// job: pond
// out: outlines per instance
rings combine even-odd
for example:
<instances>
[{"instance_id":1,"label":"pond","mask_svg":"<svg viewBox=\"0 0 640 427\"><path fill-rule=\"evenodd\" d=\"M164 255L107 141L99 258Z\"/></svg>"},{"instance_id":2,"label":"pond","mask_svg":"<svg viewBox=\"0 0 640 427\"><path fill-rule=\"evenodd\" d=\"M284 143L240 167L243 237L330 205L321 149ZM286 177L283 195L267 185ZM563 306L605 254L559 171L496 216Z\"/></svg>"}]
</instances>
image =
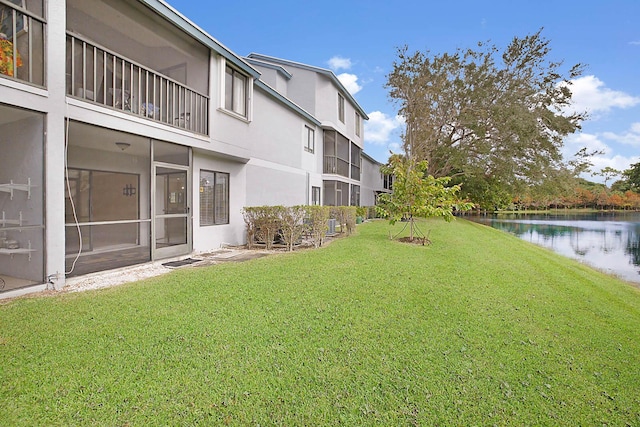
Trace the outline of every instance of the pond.
<instances>
[{"instance_id":1,"label":"pond","mask_svg":"<svg viewBox=\"0 0 640 427\"><path fill-rule=\"evenodd\" d=\"M546 247L562 255L579 260L600 270L617 276L624 280L640 283L640 213L603 213L584 214L517 214L471 215L464 218L516 235L522 239L538 245Z\"/></svg>"}]
</instances>

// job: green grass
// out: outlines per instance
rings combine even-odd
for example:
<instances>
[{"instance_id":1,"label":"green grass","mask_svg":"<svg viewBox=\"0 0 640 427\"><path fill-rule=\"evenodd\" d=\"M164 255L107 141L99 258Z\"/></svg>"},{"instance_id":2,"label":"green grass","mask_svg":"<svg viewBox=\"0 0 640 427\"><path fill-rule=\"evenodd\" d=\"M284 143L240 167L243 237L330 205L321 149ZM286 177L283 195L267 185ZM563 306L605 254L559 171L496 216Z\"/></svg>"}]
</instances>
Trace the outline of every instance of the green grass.
<instances>
[{"instance_id":1,"label":"green grass","mask_svg":"<svg viewBox=\"0 0 640 427\"><path fill-rule=\"evenodd\" d=\"M462 220L453 223L429 222L420 226L431 231L432 246L417 246L388 241L389 226L384 222L362 224L356 235L319 249L273 256L242 263L178 270L162 277L100 291L20 299L0 305L0 425L106 425L351 425L640 425L640 291L634 287L501 232Z\"/></svg>"}]
</instances>

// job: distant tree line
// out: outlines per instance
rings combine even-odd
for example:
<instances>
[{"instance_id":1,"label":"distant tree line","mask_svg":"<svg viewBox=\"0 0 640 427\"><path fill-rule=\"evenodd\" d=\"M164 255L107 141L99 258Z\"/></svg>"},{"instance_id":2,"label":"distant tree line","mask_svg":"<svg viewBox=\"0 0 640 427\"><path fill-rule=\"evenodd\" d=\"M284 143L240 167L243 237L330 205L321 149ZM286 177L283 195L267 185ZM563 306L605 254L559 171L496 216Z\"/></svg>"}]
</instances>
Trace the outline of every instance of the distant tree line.
<instances>
[{"instance_id":1,"label":"distant tree line","mask_svg":"<svg viewBox=\"0 0 640 427\"><path fill-rule=\"evenodd\" d=\"M584 179L567 176L564 180L550 185L531 186L520 193L515 195L507 192L499 192L489 187L475 192L475 197L471 196L477 210L542 210L560 208L579 209L614 210L640 210L640 163L636 163L626 170L621 172L609 168L593 175L605 175L605 183L596 183ZM610 186L605 185L607 181L616 176L622 177ZM468 189L468 196L474 193L474 189Z\"/></svg>"},{"instance_id":2,"label":"distant tree line","mask_svg":"<svg viewBox=\"0 0 640 427\"><path fill-rule=\"evenodd\" d=\"M604 184L591 182L580 178L569 179L561 185L546 187L533 187L521 195L513 197L506 203L493 205L498 209L513 209L517 210L526 209L573 208L582 208L604 210L640 210L640 163L636 163L626 170L621 172L608 167L596 175L605 176ZM622 177L608 187L605 182L616 176ZM483 207L478 203L478 207L487 209L487 205Z\"/></svg>"},{"instance_id":3,"label":"distant tree line","mask_svg":"<svg viewBox=\"0 0 640 427\"><path fill-rule=\"evenodd\" d=\"M613 191L601 184L597 184L589 183L592 185L585 185L577 187L572 195L551 195L534 198L530 195L514 198L510 204L505 206L496 206L496 208L500 208L512 210L543 210L557 208L611 210L640 210L640 194L630 190L623 192Z\"/></svg>"}]
</instances>

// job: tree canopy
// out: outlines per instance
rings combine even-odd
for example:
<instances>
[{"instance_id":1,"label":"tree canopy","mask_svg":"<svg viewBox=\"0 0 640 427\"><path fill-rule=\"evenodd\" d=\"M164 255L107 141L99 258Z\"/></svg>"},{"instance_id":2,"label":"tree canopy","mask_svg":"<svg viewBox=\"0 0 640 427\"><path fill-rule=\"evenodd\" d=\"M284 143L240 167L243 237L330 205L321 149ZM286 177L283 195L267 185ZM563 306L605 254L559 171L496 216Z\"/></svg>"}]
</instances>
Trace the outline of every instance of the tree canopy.
<instances>
[{"instance_id":1,"label":"tree canopy","mask_svg":"<svg viewBox=\"0 0 640 427\"><path fill-rule=\"evenodd\" d=\"M629 169L625 170L622 174L630 190L637 192L640 192L640 162L632 164Z\"/></svg>"},{"instance_id":2,"label":"tree canopy","mask_svg":"<svg viewBox=\"0 0 640 427\"><path fill-rule=\"evenodd\" d=\"M500 198L522 188L542 183L567 170L562 158L561 149L564 137L578 130L585 114L567 111L571 103L570 81L583 73L580 63L563 72L563 62L549 59L550 53L549 41L542 36L541 31L523 38L515 37L502 53L495 45L480 42L475 49L457 50L453 53L433 54L429 51L410 53L407 47L400 48L387 82L390 97L399 104L399 114L405 118L406 128L403 137L403 148L406 155L416 161L426 160L428 164L427 174L437 178L447 176L454 178L454 182L468 184L469 190L488 191L487 197ZM472 199L483 195L471 193Z\"/></svg>"},{"instance_id":3,"label":"tree canopy","mask_svg":"<svg viewBox=\"0 0 640 427\"><path fill-rule=\"evenodd\" d=\"M387 165L381 166L381 172L393 176L393 194L380 194L376 208L379 215L389 219L391 225L400 220L407 220L410 224L410 240L414 239L416 230L415 225L415 218L441 217L448 222L454 218L452 210L467 210L471 208L471 204L462 201L456 196L460 189L458 185L449 186L445 185L450 181L449 177L436 178L427 173L428 165L426 161L415 162L411 159L401 155L391 155Z\"/></svg>"}]
</instances>

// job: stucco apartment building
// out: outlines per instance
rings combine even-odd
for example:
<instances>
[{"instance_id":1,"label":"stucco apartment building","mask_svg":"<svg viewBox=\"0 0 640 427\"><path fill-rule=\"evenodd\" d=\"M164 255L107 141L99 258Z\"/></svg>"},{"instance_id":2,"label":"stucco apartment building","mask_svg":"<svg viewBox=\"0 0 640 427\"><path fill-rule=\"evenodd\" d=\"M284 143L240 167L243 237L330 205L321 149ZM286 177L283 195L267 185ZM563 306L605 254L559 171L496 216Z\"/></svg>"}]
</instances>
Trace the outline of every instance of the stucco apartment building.
<instances>
[{"instance_id":1,"label":"stucco apartment building","mask_svg":"<svg viewBox=\"0 0 640 427\"><path fill-rule=\"evenodd\" d=\"M365 112L330 70L257 54L239 57L161 0L0 0L0 283L0 296L63 286L66 277L211 250L223 244L243 244L245 237L242 207L280 204L373 205L376 192L384 191L378 163L363 152Z\"/></svg>"}]
</instances>

